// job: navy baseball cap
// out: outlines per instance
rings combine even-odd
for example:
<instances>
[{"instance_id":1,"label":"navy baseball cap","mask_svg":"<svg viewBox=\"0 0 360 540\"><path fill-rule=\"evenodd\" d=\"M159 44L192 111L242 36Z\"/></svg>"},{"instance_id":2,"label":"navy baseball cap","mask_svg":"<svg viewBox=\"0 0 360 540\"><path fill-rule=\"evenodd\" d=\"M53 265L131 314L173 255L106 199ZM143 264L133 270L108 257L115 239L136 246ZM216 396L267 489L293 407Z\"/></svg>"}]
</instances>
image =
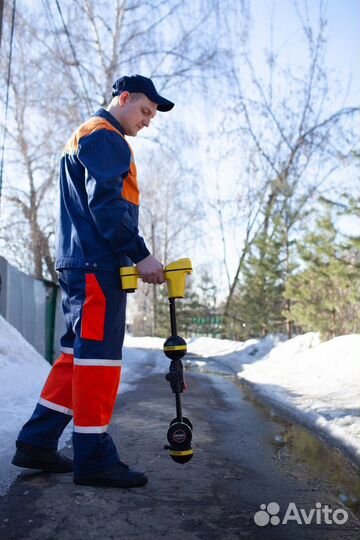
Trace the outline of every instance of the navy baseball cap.
<instances>
[{"instance_id":1,"label":"navy baseball cap","mask_svg":"<svg viewBox=\"0 0 360 540\"><path fill-rule=\"evenodd\" d=\"M113 89L112 96L119 96L123 91L134 92L144 93L150 100L158 105L157 109L162 112L170 111L174 107L174 103L159 95L151 79L137 74L132 76L124 76L116 80L112 87Z\"/></svg>"}]
</instances>

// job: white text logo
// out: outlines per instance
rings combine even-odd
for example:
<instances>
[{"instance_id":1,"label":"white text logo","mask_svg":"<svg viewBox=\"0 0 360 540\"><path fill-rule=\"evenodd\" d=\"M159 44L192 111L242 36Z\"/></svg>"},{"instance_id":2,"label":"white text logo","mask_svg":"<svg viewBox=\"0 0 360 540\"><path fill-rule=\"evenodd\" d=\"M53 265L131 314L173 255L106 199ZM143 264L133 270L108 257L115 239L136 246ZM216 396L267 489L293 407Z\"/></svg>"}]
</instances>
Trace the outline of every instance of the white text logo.
<instances>
[{"instance_id":1,"label":"white text logo","mask_svg":"<svg viewBox=\"0 0 360 540\"><path fill-rule=\"evenodd\" d=\"M283 518L281 520L278 515L280 511L280 505L276 502L270 502L269 504L260 504L260 510L255 513L254 518L255 524L262 527L269 524L274 525L285 525L290 522L295 522L300 525L317 524L332 524L341 525L347 522L348 518L348 514L346 510L339 508L334 510L327 504L324 505L320 502L316 502L315 507L308 510L302 508L298 508L294 502L290 502L288 505Z\"/></svg>"}]
</instances>

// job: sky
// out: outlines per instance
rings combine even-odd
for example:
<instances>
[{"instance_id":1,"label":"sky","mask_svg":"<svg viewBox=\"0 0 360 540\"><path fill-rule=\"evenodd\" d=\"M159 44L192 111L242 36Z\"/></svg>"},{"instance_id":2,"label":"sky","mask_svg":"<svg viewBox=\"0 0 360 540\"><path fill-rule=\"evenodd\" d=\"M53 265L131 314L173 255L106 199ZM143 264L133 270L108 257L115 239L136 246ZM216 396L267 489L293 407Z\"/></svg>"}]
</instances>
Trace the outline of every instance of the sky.
<instances>
[{"instance_id":1,"label":"sky","mask_svg":"<svg viewBox=\"0 0 360 540\"><path fill-rule=\"evenodd\" d=\"M350 94L359 104L360 80L359 53L360 37L360 4L359 0L330 0L328 4L329 8L329 49L328 54L329 62L346 78L350 75L353 84L353 88Z\"/></svg>"},{"instance_id":2,"label":"sky","mask_svg":"<svg viewBox=\"0 0 360 540\"><path fill-rule=\"evenodd\" d=\"M360 28L360 0L328 0L324 2L317 0L310 0L306 2L300 0L296 2L303 17L308 9L309 19L313 24L317 20L321 2L324 6L328 23L327 27L328 43L327 57L328 65L334 68L346 80L350 75L354 86L352 94L359 100L360 82L360 69L358 60ZM254 35L253 44L254 51L261 52L268 38L272 11L274 15L274 44L278 45L290 62L301 62L304 56L304 50L300 39L301 35L298 19L291 0L252 0L251 5L253 12Z\"/></svg>"}]
</instances>

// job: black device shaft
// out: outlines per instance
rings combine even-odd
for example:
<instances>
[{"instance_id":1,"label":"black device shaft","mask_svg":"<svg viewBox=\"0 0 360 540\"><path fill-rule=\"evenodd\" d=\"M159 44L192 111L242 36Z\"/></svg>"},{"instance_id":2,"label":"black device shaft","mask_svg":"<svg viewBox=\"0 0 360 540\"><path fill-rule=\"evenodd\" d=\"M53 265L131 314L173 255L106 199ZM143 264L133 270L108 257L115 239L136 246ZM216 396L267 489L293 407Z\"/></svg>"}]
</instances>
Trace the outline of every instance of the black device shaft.
<instances>
[{"instance_id":1,"label":"black device shaft","mask_svg":"<svg viewBox=\"0 0 360 540\"><path fill-rule=\"evenodd\" d=\"M177 336L177 330L176 317L175 304L175 300L174 298L170 298L169 301L170 313L171 331L171 335L173 336Z\"/></svg>"},{"instance_id":2,"label":"black device shaft","mask_svg":"<svg viewBox=\"0 0 360 540\"><path fill-rule=\"evenodd\" d=\"M170 313L171 331L171 336L177 336L176 312L175 305L175 299L170 297L169 302ZM177 419L180 423L181 422L183 421L182 410L181 397L179 392L175 392L176 404L176 409ZM182 362L179 360L177 360L177 362ZM178 363L179 367L181 366ZM179 375L180 377L180 372Z\"/></svg>"},{"instance_id":3,"label":"black device shaft","mask_svg":"<svg viewBox=\"0 0 360 540\"><path fill-rule=\"evenodd\" d=\"M176 413L178 423L183 421L182 411L182 407L181 398L179 393L175 393L176 403Z\"/></svg>"}]
</instances>

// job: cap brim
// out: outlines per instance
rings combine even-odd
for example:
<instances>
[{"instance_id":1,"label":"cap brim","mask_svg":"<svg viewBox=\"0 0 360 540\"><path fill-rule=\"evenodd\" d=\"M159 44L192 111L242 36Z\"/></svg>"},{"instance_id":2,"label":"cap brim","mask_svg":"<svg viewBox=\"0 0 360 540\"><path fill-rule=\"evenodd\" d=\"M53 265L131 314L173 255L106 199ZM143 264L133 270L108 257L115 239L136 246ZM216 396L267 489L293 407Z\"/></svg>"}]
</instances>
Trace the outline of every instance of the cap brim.
<instances>
[{"instance_id":1,"label":"cap brim","mask_svg":"<svg viewBox=\"0 0 360 540\"><path fill-rule=\"evenodd\" d=\"M171 110L174 106L174 103L160 96L157 96L155 103L157 103L157 110L161 112L167 112Z\"/></svg>"}]
</instances>

